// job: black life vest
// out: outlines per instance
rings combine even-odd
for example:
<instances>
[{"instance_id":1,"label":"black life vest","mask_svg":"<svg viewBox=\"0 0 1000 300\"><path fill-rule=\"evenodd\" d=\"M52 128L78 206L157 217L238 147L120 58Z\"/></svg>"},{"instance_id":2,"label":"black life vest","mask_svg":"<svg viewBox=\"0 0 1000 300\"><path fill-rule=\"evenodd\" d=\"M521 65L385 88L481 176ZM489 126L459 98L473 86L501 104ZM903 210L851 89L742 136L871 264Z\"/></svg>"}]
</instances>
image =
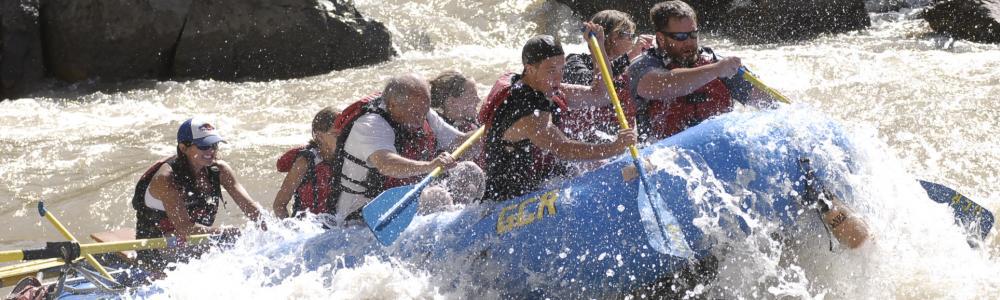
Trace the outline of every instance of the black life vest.
<instances>
[{"instance_id":1,"label":"black life vest","mask_svg":"<svg viewBox=\"0 0 1000 300\"><path fill-rule=\"evenodd\" d=\"M277 167L279 172L288 172L296 159L301 158L306 160L308 168L294 191L293 197L294 201L292 215L307 211L314 214L329 213L335 208L336 199L333 198L334 192L334 185L340 183L334 181L333 167L334 163L326 160L316 163L318 149L314 146L306 145L290 149L278 160Z\"/></svg>"},{"instance_id":2,"label":"black life vest","mask_svg":"<svg viewBox=\"0 0 1000 300\"><path fill-rule=\"evenodd\" d=\"M504 133L517 121L513 115L496 115L497 111L520 103L508 101L515 92L519 98L521 93L538 93L523 83L514 84L520 79L520 75L509 73L502 76L494 85L480 113L480 122L486 126L484 158L487 178L485 198L500 201L515 197L534 190L550 177L563 172L565 168L554 155L542 150L527 140L512 142L503 139ZM548 98L548 111L552 112L554 125L562 129L561 115L567 110L566 100L560 94Z\"/></svg>"},{"instance_id":3,"label":"black life vest","mask_svg":"<svg viewBox=\"0 0 1000 300\"><path fill-rule=\"evenodd\" d=\"M395 137L394 143L397 154L408 159L420 161L430 161L436 153L436 137L427 119L419 130L413 131L394 121L386 110L380 106L382 100L381 93L373 93L346 107L335 122L335 127L341 130L337 142L338 148L336 161L332 164L334 173L339 175L340 179L362 186L362 190L354 190L338 183L332 197L339 199L342 192L360 195L370 199L375 197L387 189L418 182L423 176L416 176L408 178L396 178L383 175L375 168L367 166L366 158L360 158L350 154L346 150L346 143L356 121L361 117L368 114L376 114L382 117L393 129ZM343 163L348 160L368 170L363 180L357 180L349 177L343 173ZM357 212L352 212L350 219L358 216ZM330 210L334 211L337 206L333 205Z\"/></svg>"},{"instance_id":4,"label":"black life vest","mask_svg":"<svg viewBox=\"0 0 1000 300\"><path fill-rule=\"evenodd\" d=\"M137 211L136 238L155 238L160 237L175 230L174 224L170 221L165 212L145 206L145 195L153 177L163 164L168 164L175 170L181 169L180 162L174 157L170 157L157 162L142 175L136 186L131 206ZM180 180L179 176L175 171L173 180L182 189L180 194L184 196L183 201L189 215L195 223L210 227L214 222L218 209L219 203L223 201L217 166L208 166L209 181L211 185L210 193L205 193L196 187L193 180L186 181Z\"/></svg>"}]
</instances>

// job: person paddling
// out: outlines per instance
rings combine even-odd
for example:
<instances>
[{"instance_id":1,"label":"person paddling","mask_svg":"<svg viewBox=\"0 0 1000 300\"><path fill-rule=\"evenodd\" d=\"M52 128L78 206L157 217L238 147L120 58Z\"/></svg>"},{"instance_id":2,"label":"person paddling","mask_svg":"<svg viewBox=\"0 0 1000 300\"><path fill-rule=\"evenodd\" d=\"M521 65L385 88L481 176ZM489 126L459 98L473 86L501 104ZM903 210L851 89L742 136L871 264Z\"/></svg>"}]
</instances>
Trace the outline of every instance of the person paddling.
<instances>
[{"instance_id":1,"label":"person paddling","mask_svg":"<svg viewBox=\"0 0 1000 300\"><path fill-rule=\"evenodd\" d=\"M696 13L687 3L675 0L658 3L650 11L650 19L654 26L657 47L649 50L632 62L627 71L630 82L630 92L643 114L639 114L640 133L649 135L653 140L668 137L709 118L732 110L734 99L744 104L760 107L773 106L774 100L765 93L755 88L737 74L742 65L739 57L720 57L709 48L699 46L699 31Z\"/></svg>"},{"instance_id":2,"label":"person paddling","mask_svg":"<svg viewBox=\"0 0 1000 300\"><path fill-rule=\"evenodd\" d=\"M361 218L360 213L363 206L386 189L414 183L437 167L452 168L457 160L444 150L452 149L468 137L469 133L463 133L443 120L437 113L430 109L431 95L429 83L418 74L407 74L391 78L381 93L374 93L350 105L336 122L343 127L339 143L344 146L338 159L341 165L339 194L335 209L336 219L352 222Z\"/></svg>"},{"instance_id":3,"label":"person paddling","mask_svg":"<svg viewBox=\"0 0 1000 300\"><path fill-rule=\"evenodd\" d=\"M649 35L636 36L636 25L630 16L623 12L615 10L606 10L596 13L589 21L600 26L606 31L607 37L603 46L608 51L606 55L610 61L610 67L618 95L629 123L634 123L637 110L628 91L629 79L625 72L631 61L653 46L653 36ZM572 109L567 112L563 120L566 125L568 135L578 140L593 142L611 139L610 133L615 132L619 126L617 117L613 107L609 102L602 106ZM595 66L592 55L585 53L567 55L562 83L592 86L594 78Z\"/></svg>"},{"instance_id":4,"label":"person paddling","mask_svg":"<svg viewBox=\"0 0 1000 300\"><path fill-rule=\"evenodd\" d=\"M233 200L249 219L260 222L261 209L237 180L233 168L218 157L219 144L225 142L212 123L201 117L194 117L183 122L178 129L177 136L176 155L158 161L143 174L136 186L131 206L136 210L136 238L141 239L174 236L182 240L191 234L238 234L238 229L213 227L220 203L224 201L221 190L224 187ZM171 250L138 250L138 260L142 267L154 271L162 270L169 262L185 260L188 254L196 255L198 251Z\"/></svg>"},{"instance_id":5,"label":"person paddling","mask_svg":"<svg viewBox=\"0 0 1000 300\"><path fill-rule=\"evenodd\" d=\"M483 199L501 201L536 190L547 179L559 173L559 166L555 159L568 160L592 160L608 158L623 153L627 146L636 143L636 133L630 130L620 130L614 143L594 144L571 140L559 128L561 115L569 108L566 100L567 94L586 94L594 91L561 84L565 59L561 44L553 36L541 35L528 39L522 50L523 73L511 76L510 85L504 86L498 81L480 114L480 119L487 128L485 136L486 172L486 191ZM593 32L603 40L603 30L595 24L587 23L584 37ZM606 92L601 89L605 96L596 99L606 101Z\"/></svg>"},{"instance_id":6,"label":"person paddling","mask_svg":"<svg viewBox=\"0 0 1000 300\"><path fill-rule=\"evenodd\" d=\"M340 114L340 110L333 107L326 107L319 111L312 120L312 138L306 146L293 148L287 151L278 161L278 170L282 172L288 172L274 200L273 207L276 217L283 218L307 212L314 214L329 213L334 203L333 195L335 183L334 164L338 149L337 140L339 136L339 129L334 126L334 122ZM288 212L288 204L294 198L292 213Z\"/></svg>"}]
</instances>

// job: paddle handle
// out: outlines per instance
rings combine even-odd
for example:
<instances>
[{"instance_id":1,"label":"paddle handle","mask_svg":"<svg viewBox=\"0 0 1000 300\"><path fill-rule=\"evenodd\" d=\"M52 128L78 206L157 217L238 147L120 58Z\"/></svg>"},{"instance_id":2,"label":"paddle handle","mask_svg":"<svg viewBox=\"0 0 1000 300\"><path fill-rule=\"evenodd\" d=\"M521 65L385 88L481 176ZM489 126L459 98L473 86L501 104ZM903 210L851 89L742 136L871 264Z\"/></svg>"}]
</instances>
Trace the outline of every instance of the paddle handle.
<instances>
[{"instance_id":1,"label":"paddle handle","mask_svg":"<svg viewBox=\"0 0 1000 300\"><path fill-rule=\"evenodd\" d=\"M743 78L759 89L767 93L774 98L786 104L791 104L790 100L779 92L770 87L766 85L744 67L741 67L739 71L742 75Z\"/></svg>"},{"instance_id":2,"label":"paddle handle","mask_svg":"<svg viewBox=\"0 0 1000 300\"><path fill-rule=\"evenodd\" d=\"M605 56L601 50L595 34L592 31L589 36L588 43L591 50L595 55L595 59L598 63L602 77L604 83L613 105L620 125L625 129L629 129L630 127L626 118L615 88L611 74L605 60ZM634 144L628 147L633 158L638 159L639 157L638 151Z\"/></svg>"},{"instance_id":3,"label":"paddle handle","mask_svg":"<svg viewBox=\"0 0 1000 300\"><path fill-rule=\"evenodd\" d=\"M403 208L407 206L418 198L419 192L430 183L431 179L437 177L443 171L443 167L437 167L409 191L404 196L385 212L379 215L378 221L373 228L377 230L385 226L393 218L401 212ZM450 154L454 157L459 157L473 144L478 141L485 131L485 125L478 129L470 136L457 148Z\"/></svg>"},{"instance_id":4,"label":"paddle handle","mask_svg":"<svg viewBox=\"0 0 1000 300\"><path fill-rule=\"evenodd\" d=\"M478 141L485 131L485 126L482 126L478 129L468 138L451 153L452 157L457 158L459 157L469 148L477 141ZM443 168L439 166L434 169L428 176L431 177L437 177L443 172Z\"/></svg>"}]
</instances>

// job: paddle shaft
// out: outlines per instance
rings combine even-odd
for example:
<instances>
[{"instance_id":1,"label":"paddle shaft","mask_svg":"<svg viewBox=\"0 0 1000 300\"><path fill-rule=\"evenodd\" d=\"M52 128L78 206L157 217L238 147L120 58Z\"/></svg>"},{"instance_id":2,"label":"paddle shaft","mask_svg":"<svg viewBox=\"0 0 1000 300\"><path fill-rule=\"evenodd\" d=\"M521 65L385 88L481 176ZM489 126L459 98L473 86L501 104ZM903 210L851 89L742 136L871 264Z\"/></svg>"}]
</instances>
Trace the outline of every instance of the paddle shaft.
<instances>
[{"instance_id":1,"label":"paddle shaft","mask_svg":"<svg viewBox=\"0 0 1000 300\"><path fill-rule=\"evenodd\" d=\"M80 255L88 255L123 251L136 250L160 249L175 246L175 241L176 237L162 238L143 239L128 241L123 241L96 243L79 244L80 251ZM56 257L59 256L33 258L33 253L36 254L44 250L11 250L7 251L0 251L0 262L17 261L29 259L40 259ZM187 244L192 245L201 244L214 235L206 234L200 235L192 235L187 238Z\"/></svg>"},{"instance_id":2,"label":"paddle shaft","mask_svg":"<svg viewBox=\"0 0 1000 300\"><path fill-rule=\"evenodd\" d=\"M57 220L53 214L45 209L43 201L39 201L38 207L39 213L43 216L68 240L74 242L79 242L65 227L61 222ZM110 280L114 281L114 279L104 267L90 254L83 254L83 256L89 264L95 268L101 275Z\"/></svg>"},{"instance_id":3,"label":"paddle shaft","mask_svg":"<svg viewBox=\"0 0 1000 300\"><path fill-rule=\"evenodd\" d=\"M373 229L377 230L383 227L402 210L403 207L410 205L411 202L418 198L417 194L430 183L432 179L438 176L443 170L442 166L438 166L408 192L388 210L379 215L378 222ZM459 157L481 137L485 131L485 127L480 127L455 150L450 154L455 158Z\"/></svg>"},{"instance_id":4,"label":"paddle shaft","mask_svg":"<svg viewBox=\"0 0 1000 300\"><path fill-rule=\"evenodd\" d=\"M791 104L790 100L776 90L766 85L744 67L740 67L740 73L742 73L742 77L749 82L754 86L770 95L774 98L786 104Z\"/></svg>"},{"instance_id":5,"label":"paddle shaft","mask_svg":"<svg viewBox=\"0 0 1000 300\"><path fill-rule=\"evenodd\" d=\"M588 42L590 49L595 55L594 60L598 61L598 65L606 88L616 112L617 117L622 128L626 129L630 128L621 105L608 67L605 58L595 34L591 33ZM659 199L658 193L651 189L645 170L640 160L638 151L635 145L629 145L629 151L633 158L633 162L640 179L641 187L646 194L646 198L652 208L657 224L661 224L659 228L665 240L669 236L664 227L663 219L655 207L654 198Z\"/></svg>"}]
</instances>

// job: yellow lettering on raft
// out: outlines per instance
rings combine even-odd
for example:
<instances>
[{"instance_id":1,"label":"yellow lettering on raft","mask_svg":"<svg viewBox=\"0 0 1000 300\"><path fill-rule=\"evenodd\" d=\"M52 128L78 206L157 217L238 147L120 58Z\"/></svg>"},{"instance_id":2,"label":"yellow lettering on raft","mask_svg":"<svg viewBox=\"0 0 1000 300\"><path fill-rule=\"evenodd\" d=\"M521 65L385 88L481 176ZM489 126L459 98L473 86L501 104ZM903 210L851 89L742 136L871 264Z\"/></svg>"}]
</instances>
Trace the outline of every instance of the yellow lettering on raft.
<instances>
[{"instance_id":1,"label":"yellow lettering on raft","mask_svg":"<svg viewBox=\"0 0 1000 300\"><path fill-rule=\"evenodd\" d=\"M534 222L535 218L534 214L525 214L525 206L530 203L537 201L537 198L533 197L521 202L518 206L518 226L522 226L530 224Z\"/></svg>"},{"instance_id":2,"label":"yellow lettering on raft","mask_svg":"<svg viewBox=\"0 0 1000 300\"><path fill-rule=\"evenodd\" d=\"M546 216L552 216L556 215L556 211L555 203L558 198L558 192L555 190L544 193L540 196L532 197L524 200L517 204L507 206L501 209L498 215L496 230L497 234L503 234L511 231L517 228L531 224L541 219ZM533 203L538 206L534 213L531 212L530 207Z\"/></svg>"}]
</instances>

